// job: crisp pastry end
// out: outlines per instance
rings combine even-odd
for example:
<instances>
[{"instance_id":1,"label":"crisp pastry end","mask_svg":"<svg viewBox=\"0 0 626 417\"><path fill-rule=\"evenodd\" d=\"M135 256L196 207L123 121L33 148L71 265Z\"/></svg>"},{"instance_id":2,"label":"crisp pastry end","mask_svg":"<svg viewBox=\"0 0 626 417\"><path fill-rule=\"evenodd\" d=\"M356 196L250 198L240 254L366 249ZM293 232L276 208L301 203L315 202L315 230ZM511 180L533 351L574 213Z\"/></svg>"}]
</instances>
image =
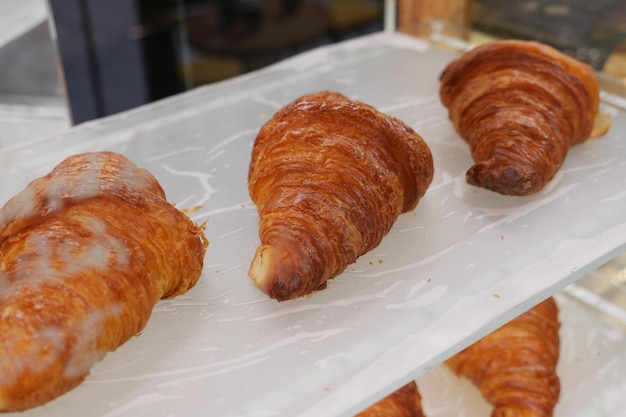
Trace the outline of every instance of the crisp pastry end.
<instances>
[{"instance_id":1,"label":"crisp pastry end","mask_svg":"<svg viewBox=\"0 0 626 417\"><path fill-rule=\"evenodd\" d=\"M590 134L590 138L598 138L604 136L609 130L611 126L611 117L609 113L599 112L594 120L593 128Z\"/></svg>"},{"instance_id":2,"label":"crisp pastry end","mask_svg":"<svg viewBox=\"0 0 626 417\"><path fill-rule=\"evenodd\" d=\"M281 244L276 245L262 244L257 249L250 266L248 274L258 288L271 297L279 301L286 301L312 292L311 286L319 286L314 282L309 282L301 278L303 274L302 269L298 269L299 262L294 261L294 253Z\"/></svg>"},{"instance_id":3,"label":"crisp pastry end","mask_svg":"<svg viewBox=\"0 0 626 417\"><path fill-rule=\"evenodd\" d=\"M256 286L264 292L268 293L271 285L270 274L270 269L273 262L273 252L271 246L265 245L260 245L257 249L255 253L249 269L248 276L254 281Z\"/></svg>"}]
</instances>

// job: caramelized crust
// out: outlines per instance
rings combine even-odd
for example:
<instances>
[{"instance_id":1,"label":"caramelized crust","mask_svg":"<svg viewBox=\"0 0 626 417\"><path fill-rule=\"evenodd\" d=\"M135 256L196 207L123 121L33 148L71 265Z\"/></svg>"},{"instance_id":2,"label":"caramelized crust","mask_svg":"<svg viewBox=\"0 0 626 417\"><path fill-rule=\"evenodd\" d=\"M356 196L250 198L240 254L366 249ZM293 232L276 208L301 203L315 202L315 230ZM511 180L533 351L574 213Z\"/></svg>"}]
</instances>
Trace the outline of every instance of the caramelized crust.
<instances>
[{"instance_id":1,"label":"caramelized crust","mask_svg":"<svg viewBox=\"0 0 626 417\"><path fill-rule=\"evenodd\" d=\"M278 301L296 298L324 288L328 279L335 277L360 256L378 245L401 213L414 209L432 180L433 162L429 148L419 135L406 124L363 103L351 100L336 92L322 92L301 97L277 112L260 130L254 144L248 178L250 196L257 206L260 218L259 231L261 242L250 267L249 274L259 288Z\"/></svg>"},{"instance_id":2,"label":"caramelized crust","mask_svg":"<svg viewBox=\"0 0 626 417\"><path fill-rule=\"evenodd\" d=\"M467 378L474 383L488 402L494 405L492 417L551 417L560 395L560 383L556 371L559 354L559 333L558 306L553 298L549 298L540 304L486 336L448 360L445 364L457 375Z\"/></svg>"},{"instance_id":3,"label":"caramelized crust","mask_svg":"<svg viewBox=\"0 0 626 417\"><path fill-rule=\"evenodd\" d=\"M387 396L358 414L354 417L424 417L420 395L415 380L411 382Z\"/></svg>"},{"instance_id":4,"label":"caramelized crust","mask_svg":"<svg viewBox=\"0 0 626 417\"><path fill-rule=\"evenodd\" d=\"M0 210L0 381L0 411L18 411L41 405L73 388L85 378L94 364L144 328L157 300L182 294L194 285L200 276L207 244L202 229L166 201L163 191L153 176L118 154L101 152L73 156L60 163L51 173L32 182Z\"/></svg>"},{"instance_id":5,"label":"caramelized crust","mask_svg":"<svg viewBox=\"0 0 626 417\"><path fill-rule=\"evenodd\" d=\"M475 164L466 172L467 183L508 195L528 195L538 192L550 181L561 166L570 147L586 140L591 136L598 115L599 101L599 87L593 70L587 65L543 44L530 41L506 40L493 42L477 47L449 64L440 75L440 99L449 111L449 116L457 132L469 145ZM602 116L593 132L596 137L605 134L611 122Z\"/></svg>"}]
</instances>

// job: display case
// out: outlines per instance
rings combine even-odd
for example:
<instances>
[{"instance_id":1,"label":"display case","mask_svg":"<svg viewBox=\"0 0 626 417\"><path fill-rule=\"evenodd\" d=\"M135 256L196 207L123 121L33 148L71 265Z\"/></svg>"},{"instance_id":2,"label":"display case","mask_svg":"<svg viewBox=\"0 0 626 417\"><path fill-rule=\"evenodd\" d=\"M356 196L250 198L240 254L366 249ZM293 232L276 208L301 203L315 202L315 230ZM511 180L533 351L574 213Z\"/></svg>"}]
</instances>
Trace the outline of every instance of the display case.
<instances>
[{"instance_id":1,"label":"display case","mask_svg":"<svg viewBox=\"0 0 626 417\"><path fill-rule=\"evenodd\" d=\"M75 127L65 133L0 149L1 204L70 154L98 150L118 151L154 174L175 206L191 211L192 220L205 223L209 246L200 283L185 295L158 303L145 330L100 362L79 387L44 406L12 416L149 416L153 417L234 416L351 416L416 377L421 387L429 416L478 415L474 407L485 409L470 388L454 378L439 365L450 356L556 292L561 309L562 357L559 365L564 389L556 416L614 415L624 409L623 399L626 343L624 329L597 314L570 286L626 250L626 108L624 99L608 88L603 91L602 110L611 114L613 127L605 137L572 148L561 170L545 190L530 197L507 197L467 185L463 178L471 160L466 144L456 135L438 98L438 74L458 53L400 33L380 32L302 53L262 69ZM435 163L435 180L416 209L401 216L379 247L364 255L324 289L306 298L279 303L260 292L246 274L258 240L256 208L248 196L246 179L252 144L259 128L277 110L300 95L321 90L335 90L403 120L420 133L431 148Z\"/></svg>"}]
</instances>

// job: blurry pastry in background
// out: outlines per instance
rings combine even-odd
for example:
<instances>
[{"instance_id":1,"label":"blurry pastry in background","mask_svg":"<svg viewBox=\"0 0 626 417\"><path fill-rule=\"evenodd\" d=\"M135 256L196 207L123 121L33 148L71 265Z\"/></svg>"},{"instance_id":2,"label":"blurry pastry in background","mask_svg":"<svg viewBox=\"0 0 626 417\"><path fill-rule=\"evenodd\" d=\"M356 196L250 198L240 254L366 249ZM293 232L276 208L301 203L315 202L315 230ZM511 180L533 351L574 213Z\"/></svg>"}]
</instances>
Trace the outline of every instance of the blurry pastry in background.
<instances>
[{"instance_id":1,"label":"blurry pastry in background","mask_svg":"<svg viewBox=\"0 0 626 417\"><path fill-rule=\"evenodd\" d=\"M421 401L421 397L415 380L411 382L359 413L354 417L424 417Z\"/></svg>"},{"instance_id":2,"label":"blurry pastry in background","mask_svg":"<svg viewBox=\"0 0 626 417\"><path fill-rule=\"evenodd\" d=\"M469 379L479 389L485 399L494 406L492 417L551 417L560 395L560 382L555 370L559 357L559 333L560 323L558 317L559 310L555 300L551 297L486 336L446 361L446 365L457 375Z\"/></svg>"},{"instance_id":3,"label":"blurry pastry in background","mask_svg":"<svg viewBox=\"0 0 626 417\"><path fill-rule=\"evenodd\" d=\"M560 381L556 373L560 343L559 335L560 323L558 317L559 310L554 298L550 297L543 302L487 335L446 361L445 365L457 376L469 379L479 390L487 402L493 405L492 417L551 417L560 395ZM416 383L413 381L361 412L355 417L425 417L421 397Z\"/></svg>"}]
</instances>

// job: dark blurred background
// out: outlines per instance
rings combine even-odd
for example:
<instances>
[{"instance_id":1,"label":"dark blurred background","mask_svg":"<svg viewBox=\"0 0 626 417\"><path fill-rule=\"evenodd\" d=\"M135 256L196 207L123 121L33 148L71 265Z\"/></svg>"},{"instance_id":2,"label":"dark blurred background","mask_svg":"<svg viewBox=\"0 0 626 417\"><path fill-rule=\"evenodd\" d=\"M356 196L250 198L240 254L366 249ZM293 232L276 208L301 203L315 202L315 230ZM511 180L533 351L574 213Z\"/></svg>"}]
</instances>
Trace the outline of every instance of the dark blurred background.
<instances>
[{"instance_id":1,"label":"dark blurred background","mask_svg":"<svg viewBox=\"0 0 626 417\"><path fill-rule=\"evenodd\" d=\"M603 68L607 60L616 47L626 40L626 0L475 0L473 6L474 28L500 38L513 38L539 41L554 46L599 70Z\"/></svg>"},{"instance_id":2,"label":"dark blurred background","mask_svg":"<svg viewBox=\"0 0 626 417\"><path fill-rule=\"evenodd\" d=\"M58 118L65 117L71 125L116 113L202 85L219 81L261 68L308 49L383 30L386 21L384 0L24 0L0 0L0 120L6 120L11 132L0 123L0 147L5 136L18 137L25 120L34 120L31 113L36 110L43 129L51 129ZM466 33L508 38L535 39L557 47L600 70L626 78L626 0L397 0L399 16L434 10L444 14L462 6Z\"/></svg>"},{"instance_id":3,"label":"dark blurred background","mask_svg":"<svg viewBox=\"0 0 626 417\"><path fill-rule=\"evenodd\" d=\"M383 29L383 0L107 0L48 0L56 29L58 51L63 66L65 86L71 105L72 121L76 123L124 110L205 84L221 80L260 68L307 49Z\"/></svg>"}]
</instances>

